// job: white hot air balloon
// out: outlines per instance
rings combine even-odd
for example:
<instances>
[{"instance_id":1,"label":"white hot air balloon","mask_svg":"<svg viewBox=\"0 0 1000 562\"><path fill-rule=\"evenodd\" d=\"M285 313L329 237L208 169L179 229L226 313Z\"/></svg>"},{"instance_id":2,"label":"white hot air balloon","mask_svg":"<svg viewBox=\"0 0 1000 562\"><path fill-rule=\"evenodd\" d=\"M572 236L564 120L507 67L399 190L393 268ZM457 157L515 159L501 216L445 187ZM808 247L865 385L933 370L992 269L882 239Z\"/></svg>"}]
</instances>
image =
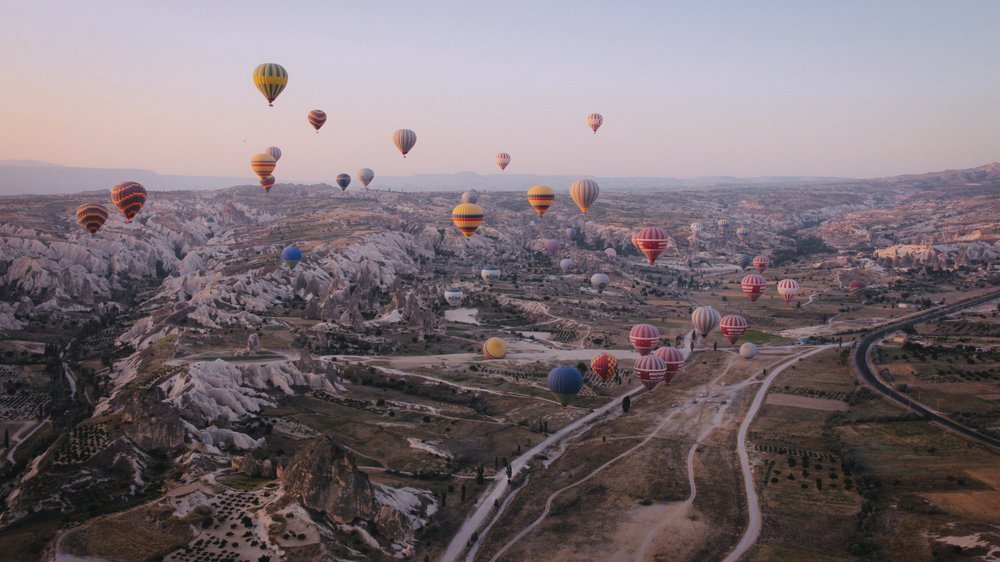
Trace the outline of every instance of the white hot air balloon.
<instances>
[{"instance_id":1,"label":"white hot air balloon","mask_svg":"<svg viewBox=\"0 0 1000 562\"><path fill-rule=\"evenodd\" d=\"M501 278L501 271L499 267L493 266L485 266L481 271L481 277L487 284L491 285L497 281Z\"/></svg>"},{"instance_id":2,"label":"white hot air balloon","mask_svg":"<svg viewBox=\"0 0 1000 562\"><path fill-rule=\"evenodd\" d=\"M357 176L362 183L366 190L374 178L374 173L372 169L368 168L362 168L357 171Z\"/></svg>"},{"instance_id":3,"label":"white hot air balloon","mask_svg":"<svg viewBox=\"0 0 1000 562\"><path fill-rule=\"evenodd\" d=\"M466 204L478 204L480 197L479 193L474 189L466 191L462 194L461 199L461 203Z\"/></svg>"},{"instance_id":4,"label":"white hot air balloon","mask_svg":"<svg viewBox=\"0 0 1000 562\"><path fill-rule=\"evenodd\" d=\"M447 303L452 306L457 306L461 304L464 298L464 294L462 290L458 288L451 287L446 289L444 293L444 298Z\"/></svg>"},{"instance_id":5,"label":"white hot air balloon","mask_svg":"<svg viewBox=\"0 0 1000 562\"><path fill-rule=\"evenodd\" d=\"M417 139L416 135L412 130L406 129L398 129L393 135L393 142L396 147L401 153L405 159L405 157L415 144Z\"/></svg>"},{"instance_id":6,"label":"white hot air balloon","mask_svg":"<svg viewBox=\"0 0 1000 562\"><path fill-rule=\"evenodd\" d=\"M597 290L599 294L603 293L604 291L610 283L610 279L609 276L603 273L596 273L591 276L590 282L593 288Z\"/></svg>"},{"instance_id":7,"label":"white hot air balloon","mask_svg":"<svg viewBox=\"0 0 1000 562\"><path fill-rule=\"evenodd\" d=\"M748 359L752 359L757 355L758 349L756 345L750 342L746 342L741 345L739 349L739 353L743 358Z\"/></svg>"}]
</instances>

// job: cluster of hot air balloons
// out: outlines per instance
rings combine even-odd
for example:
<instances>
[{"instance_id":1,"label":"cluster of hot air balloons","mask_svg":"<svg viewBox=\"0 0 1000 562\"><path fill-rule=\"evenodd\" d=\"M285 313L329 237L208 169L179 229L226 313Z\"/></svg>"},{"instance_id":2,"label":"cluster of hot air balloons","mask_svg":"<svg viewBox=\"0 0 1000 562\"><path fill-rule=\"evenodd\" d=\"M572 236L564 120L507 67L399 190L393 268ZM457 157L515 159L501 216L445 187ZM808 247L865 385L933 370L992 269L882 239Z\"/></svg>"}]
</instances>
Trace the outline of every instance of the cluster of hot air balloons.
<instances>
[{"instance_id":1,"label":"cluster of hot air balloons","mask_svg":"<svg viewBox=\"0 0 1000 562\"><path fill-rule=\"evenodd\" d=\"M118 209L124 216L127 223L131 223L133 219L143 206L147 199L147 191L141 184L131 181L125 181L117 184L111 188L111 200ZM109 217L109 212L103 205L91 203L82 205L76 210L77 221L92 235L96 234L103 226Z\"/></svg>"}]
</instances>

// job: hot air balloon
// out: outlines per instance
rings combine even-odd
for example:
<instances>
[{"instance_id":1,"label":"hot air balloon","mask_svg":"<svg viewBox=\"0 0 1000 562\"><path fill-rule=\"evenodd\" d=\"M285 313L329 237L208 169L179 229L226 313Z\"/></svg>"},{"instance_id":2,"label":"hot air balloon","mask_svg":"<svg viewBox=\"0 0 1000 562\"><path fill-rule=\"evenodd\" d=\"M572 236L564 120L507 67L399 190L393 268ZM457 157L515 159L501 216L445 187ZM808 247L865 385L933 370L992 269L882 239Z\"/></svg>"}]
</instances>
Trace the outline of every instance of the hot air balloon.
<instances>
[{"instance_id":1,"label":"hot air balloon","mask_svg":"<svg viewBox=\"0 0 1000 562\"><path fill-rule=\"evenodd\" d=\"M867 286L864 280L854 279L849 283L848 287L849 293L853 296L859 295L864 292Z\"/></svg>"},{"instance_id":2,"label":"hot air balloon","mask_svg":"<svg viewBox=\"0 0 1000 562\"><path fill-rule=\"evenodd\" d=\"M698 235L702 232L704 228L703 224L699 222L695 222L690 225L691 234L694 239L697 239Z\"/></svg>"},{"instance_id":3,"label":"hot air balloon","mask_svg":"<svg viewBox=\"0 0 1000 562\"><path fill-rule=\"evenodd\" d=\"M607 383L615 377L618 367L618 361L614 356L607 352L603 352L595 355L590 364L591 369L603 383Z\"/></svg>"},{"instance_id":4,"label":"hot air balloon","mask_svg":"<svg viewBox=\"0 0 1000 562\"><path fill-rule=\"evenodd\" d=\"M299 263L302 258L302 253L300 249L297 245L293 244L284 248L281 253L281 258L289 268L294 268Z\"/></svg>"},{"instance_id":5,"label":"hot air balloon","mask_svg":"<svg viewBox=\"0 0 1000 562\"><path fill-rule=\"evenodd\" d=\"M478 204L480 197L479 193L475 189L469 190L463 193L461 197L461 203Z\"/></svg>"},{"instance_id":6,"label":"hot air balloon","mask_svg":"<svg viewBox=\"0 0 1000 562\"><path fill-rule=\"evenodd\" d=\"M541 218L548 209L554 202L555 193L553 189L546 185L539 184L531 187L528 191L527 198L530 205Z\"/></svg>"},{"instance_id":7,"label":"hot air balloon","mask_svg":"<svg viewBox=\"0 0 1000 562\"><path fill-rule=\"evenodd\" d=\"M600 114L596 113L592 113L587 116L587 123L594 133L594 135L603 123L603 118Z\"/></svg>"},{"instance_id":8,"label":"hot air balloon","mask_svg":"<svg viewBox=\"0 0 1000 562\"><path fill-rule=\"evenodd\" d=\"M615 248L609 247L604 250L605 255L610 258L614 259L617 258L617 252Z\"/></svg>"},{"instance_id":9,"label":"hot air balloon","mask_svg":"<svg viewBox=\"0 0 1000 562\"><path fill-rule=\"evenodd\" d=\"M737 258L737 262L740 268L745 269L749 267L752 263L752 257L747 254L739 254Z\"/></svg>"},{"instance_id":10,"label":"hot air balloon","mask_svg":"<svg viewBox=\"0 0 1000 562\"><path fill-rule=\"evenodd\" d=\"M756 345L749 342L745 342L740 346L739 351L740 356L746 359L753 359L757 355L758 349Z\"/></svg>"},{"instance_id":11,"label":"hot air balloon","mask_svg":"<svg viewBox=\"0 0 1000 562\"><path fill-rule=\"evenodd\" d=\"M720 331L727 339L731 345L735 345L736 341L747 331L748 323L746 319L738 315L727 315L720 320Z\"/></svg>"},{"instance_id":12,"label":"hot air balloon","mask_svg":"<svg viewBox=\"0 0 1000 562\"><path fill-rule=\"evenodd\" d=\"M752 259L752 264L761 274L770 266L771 262L770 258L764 255L758 255Z\"/></svg>"},{"instance_id":13,"label":"hot air balloon","mask_svg":"<svg viewBox=\"0 0 1000 562\"><path fill-rule=\"evenodd\" d=\"M452 306L458 306L462 302L464 298L464 293L460 288L447 288L444 293L444 298L447 303Z\"/></svg>"},{"instance_id":14,"label":"hot air balloon","mask_svg":"<svg viewBox=\"0 0 1000 562\"><path fill-rule=\"evenodd\" d=\"M638 324L633 327L630 332L629 339L631 344L640 355L647 355L658 347L661 336L660 331L655 326L648 324Z\"/></svg>"},{"instance_id":15,"label":"hot air balloon","mask_svg":"<svg viewBox=\"0 0 1000 562\"><path fill-rule=\"evenodd\" d=\"M637 232L632 233L630 239L632 244L638 251L642 252L642 250L639 245L638 243L639 231L635 231Z\"/></svg>"},{"instance_id":16,"label":"hot air balloon","mask_svg":"<svg viewBox=\"0 0 1000 562\"><path fill-rule=\"evenodd\" d=\"M484 221L484 211L480 206L469 203L461 203L453 209L452 214L453 223L466 238L470 237L479 227Z\"/></svg>"},{"instance_id":17,"label":"hot air balloon","mask_svg":"<svg viewBox=\"0 0 1000 562\"><path fill-rule=\"evenodd\" d=\"M661 347L654 351L653 356L657 357L663 361L666 367L664 378L664 383L669 384L675 375L682 370L684 364L685 358L683 354L679 349L669 346Z\"/></svg>"},{"instance_id":18,"label":"hot air balloon","mask_svg":"<svg viewBox=\"0 0 1000 562\"><path fill-rule=\"evenodd\" d=\"M577 229L573 227L569 227L564 230L564 232L567 238L572 239L577 235Z\"/></svg>"},{"instance_id":19,"label":"hot air balloon","mask_svg":"<svg viewBox=\"0 0 1000 562\"><path fill-rule=\"evenodd\" d=\"M749 274L744 277L741 282L741 287L744 294L749 298L751 302L755 302L763 292L766 285L766 281L764 277L758 274Z\"/></svg>"},{"instance_id":20,"label":"hot air balloon","mask_svg":"<svg viewBox=\"0 0 1000 562\"><path fill-rule=\"evenodd\" d=\"M502 172L509 165L511 158L509 154L501 152L496 155L496 162Z\"/></svg>"},{"instance_id":21,"label":"hot air balloon","mask_svg":"<svg viewBox=\"0 0 1000 562\"><path fill-rule=\"evenodd\" d=\"M777 291L786 303L796 297L800 292L800 283L793 279L783 279L777 283Z\"/></svg>"},{"instance_id":22,"label":"hot air balloon","mask_svg":"<svg viewBox=\"0 0 1000 562\"><path fill-rule=\"evenodd\" d=\"M694 309L691 317L692 323L696 332L704 338L714 329L718 326L720 319L719 313L713 308L709 306L701 306Z\"/></svg>"},{"instance_id":23,"label":"hot air balloon","mask_svg":"<svg viewBox=\"0 0 1000 562\"><path fill-rule=\"evenodd\" d=\"M341 187L342 191L346 191L351 182L351 177L345 173L341 173L336 176L336 183Z\"/></svg>"},{"instance_id":24,"label":"hot air balloon","mask_svg":"<svg viewBox=\"0 0 1000 562\"><path fill-rule=\"evenodd\" d=\"M596 273L591 276L590 282L593 288L597 290L599 294L603 293L604 291L610 283L610 279L609 276L603 273Z\"/></svg>"},{"instance_id":25,"label":"hot air balloon","mask_svg":"<svg viewBox=\"0 0 1000 562\"><path fill-rule=\"evenodd\" d=\"M491 285L497 281L501 278L501 268L494 266L487 266L481 269L480 274L482 278L487 284Z\"/></svg>"},{"instance_id":26,"label":"hot air balloon","mask_svg":"<svg viewBox=\"0 0 1000 562\"><path fill-rule=\"evenodd\" d=\"M125 217L127 222L131 223L133 218L143 206L147 198L147 191L142 185L136 182L128 181L116 184L111 190L111 200Z\"/></svg>"},{"instance_id":27,"label":"hot air balloon","mask_svg":"<svg viewBox=\"0 0 1000 562\"><path fill-rule=\"evenodd\" d=\"M315 109L310 111L307 115L307 119L309 123L313 126L318 134L320 128L324 125L327 119L326 113L321 110Z\"/></svg>"},{"instance_id":28,"label":"hot air balloon","mask_svg":"<svg viewBox=\"0 0 1000 562\"><path fill-rule=\"evenodd\" d=\"M273 174L272 173L277 165L275 159L266 152L262 152L253 156L250 162L251 167L254 173L261 179Z\"/></svg>"},{"instance_id":29,"label":"hot air balloon","mask_svg":"<svg viewBox=\"0 0 1000 562\"><path fill-rule=\"evenodd\" d=\"M507 344L503 339L496 337L491 337L485 341L482 347L482 352L485 359L501 359L506 355L507 349Z\"/></svg>"},{"instance_id":30,"label":"hot air balloon","mask_svg":"<svg viewBox=\"0 0 1000 562\"><path fill-rule=\"evenodd\" d=\"M722 236L727 235L730 227L730 224L728 220L724 218L720 218L717 223L718 233Z\"/></svg>"},{"instance_id":31,"label":"hot air balloon","mask_svg":"<svg viewBox=\"0 0 1000 562\"><path fill-rule=\"evenodd\" d=\"M98 204L83 204L76 211L77 221L92 235L99 231L108 219L109 213L106 207Z\"/></svg>"},{"instance_id":32,"label":"hot air balloon","mask_svg":"<svg viewBox=\"0 0 1000 562\"><path fill-rule=\"evenodd\" d=\"M600 191L598 183L590 179L578 179L571 183L569 191L572 199L585 215L588 210L597 199Z\"/></svg>"},{"instance_id":33,"label":"hot air balloon","mask_svg":"<svg viewBox=\"0 0 1000 562\"><path fill-rule=\"evenodd\" d=\"M393 142L405 159L408 152L412 149L415 144L417 139L416 135L412 130L406 129L398 129L393 135Z\"/></svg>"},{"instance_id":34,"label":"hot air balloon","mask_svg":"<svg viewBox=\"0 0 1000 562\"><path fill-rule=\"evenodd\" d=\"M559 366L551 370L548 376L548 387L555 396L561 405L566 406L575 396L581 389L583 385L583 378L579 370L574 367L568 366Z\"/></svg>"},{"instance_id":35,"label":"hot air balloon","mask_svg":"<svg viewBox=\"0 0 1000 562\"><path fill-rule=\"evenodd\" d=\"M637 247L646 257L650 265L654 264L657 258L663 250L667 248L669 238L663 228L652 226L647 226L638 232L635 238L634 243Z\"/></svg>"},{"instance_id":36,"label":"hot air balloon","mask_svg":"<svg viewBox=\"0 0 1000 562\"><path fill-rule=\"evenodd\" d=\"M359 179L362 183L366 190L374 178L374 172L369 168L362 168L357 171L357 175Z\"/></svg>"},{"instance_id":37,"label":"hot air balloon","mask_svg":"<svg viewBox=\"0 0 1000 562\"><path fill-rule=\"evenodd\" d=\"M273 187L276 181L273 175L269 175L260 179L260 186L264 189L266 193Z\"/></svg>"},{"instance_id":38,"label":"hot air balloon","mask_svg":"<svg viewBox=\"0 0 1000 562\"><path fill-rule=\"evenodd\" d=\"M643 385L649 390L651 390L664 380L667 368L666 363L660 358L653 354L643 356L636 360L633 366L633 371L640 379Z\"/></svg>"},{"instance_id":39,"label":"hot air balloon","mask_svg":"<svg viewBox=\"0 0 1000 562\"><path fill-rule=\"evenodd\" d=\"M736 231L737 236L740 241L745 244L749 239L751 232L749 228L745 226L739 226Z\"/></svg>"},{"instance_id":40,"label":"hot air balloon","mask_svg":"<svg viewBox=\"0 0 1000 562\"><path fill-rule=\"evenodd\" d=\"M253 73L253 81L255 85L268 101L269 106L273 106L274 101L287 85L288 79L287 71L280 65L272 63L266 63L257 66Z\"/></svg>"},{"instance_id":41,"label":"hot air balloon","mask_svg":"<svg viewBox=\"0 0 1000 562\"><path fill-rule=\"evenodd\" d=\"M554 254L558 252L561 248L561 242L556 239L545 239L543 243L545 250L550 254Z\"/></svg>"},{"instance_id":42,"label":"hot air balloon","mask_svg":"<svg viewBox=\"0 0 1000 562\"><path fill-rule=\"evenodd\" d=\"M560 261L559 266L561 270L565 273L569 272L575 265L575 261L569 258L565 258Z\"/></svg>"},{"instance_id":43,"label":"hot air balloon","mask_svg":"<svg viewBox=\"0 0 1000 562\"><path fill-rule=\"evenodd\" d=\"M274 146L268 146L264 152L270 155L276 162L280 161L282 155L282 151L278 147Z\"/></svg>"}]
</instances>

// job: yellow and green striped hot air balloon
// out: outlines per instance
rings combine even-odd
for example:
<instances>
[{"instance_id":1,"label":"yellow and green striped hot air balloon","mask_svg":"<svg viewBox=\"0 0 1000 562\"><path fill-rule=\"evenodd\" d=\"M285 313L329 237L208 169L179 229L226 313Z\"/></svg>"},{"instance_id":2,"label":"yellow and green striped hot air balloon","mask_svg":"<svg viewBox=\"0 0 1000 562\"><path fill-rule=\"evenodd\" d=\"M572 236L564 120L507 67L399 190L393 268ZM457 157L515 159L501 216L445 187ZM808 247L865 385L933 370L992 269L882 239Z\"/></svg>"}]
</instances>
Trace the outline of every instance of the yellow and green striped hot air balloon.
<instances>
[{"instance_id":1,"label":"yellow and green striped hot air balloon","mask_svg":"<svg viewBox=\"0 0 1000 562\"><path fill-rule=\"evenodd\" d=\"M283 90L287 84L288 80L288 72L280 65L272 63L266 63L257 66L253 73L253 80L255 85L268 101L269 106L273 106L273 102Z\"/></svg>"},{"instance_id":2,"label":"yellow and green striped hot air balloon","mask_svg":"<svg viewBox=\"0 0 1000 562\"><path fill-rule=\"evenodd\" d=\"M452 214L453 223L466 238L470 237L484 221L484 212L483 208L475 204L469 203L462 203L454 208Z\"/></svg>"}]
</instances>

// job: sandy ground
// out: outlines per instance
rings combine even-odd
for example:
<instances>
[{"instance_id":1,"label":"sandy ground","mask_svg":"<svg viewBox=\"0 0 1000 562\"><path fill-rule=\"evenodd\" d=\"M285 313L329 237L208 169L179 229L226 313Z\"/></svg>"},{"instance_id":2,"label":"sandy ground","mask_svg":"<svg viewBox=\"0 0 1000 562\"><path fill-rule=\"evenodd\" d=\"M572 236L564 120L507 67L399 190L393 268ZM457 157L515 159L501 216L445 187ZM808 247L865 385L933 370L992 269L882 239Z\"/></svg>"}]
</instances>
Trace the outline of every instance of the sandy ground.
<instances>
[{"instance_id":1,"label":"sandy ground","mask_svg":"<svg viewBox=\"0 0 1000 562\"><path fill-rule=\"evenodd\" d=\"M849 406L846 402L835 400L810 397L778 393L770 393L766 400L766 404L795 407L809 409L827 411L847 411Z\"/></svg>"},{"instance_id":2,"label":"sandy ground","mask_svg":"<svg viewBox=\"0 0 1000 562\"><path fill-rule=\"evenodd\" d=\"M986 522L995 523L996 514L1000 511L1000 491L964 491L958 492L926 493L921 495L942 509L955 515L981 520Z\"/></svg>"}]
</instances>

